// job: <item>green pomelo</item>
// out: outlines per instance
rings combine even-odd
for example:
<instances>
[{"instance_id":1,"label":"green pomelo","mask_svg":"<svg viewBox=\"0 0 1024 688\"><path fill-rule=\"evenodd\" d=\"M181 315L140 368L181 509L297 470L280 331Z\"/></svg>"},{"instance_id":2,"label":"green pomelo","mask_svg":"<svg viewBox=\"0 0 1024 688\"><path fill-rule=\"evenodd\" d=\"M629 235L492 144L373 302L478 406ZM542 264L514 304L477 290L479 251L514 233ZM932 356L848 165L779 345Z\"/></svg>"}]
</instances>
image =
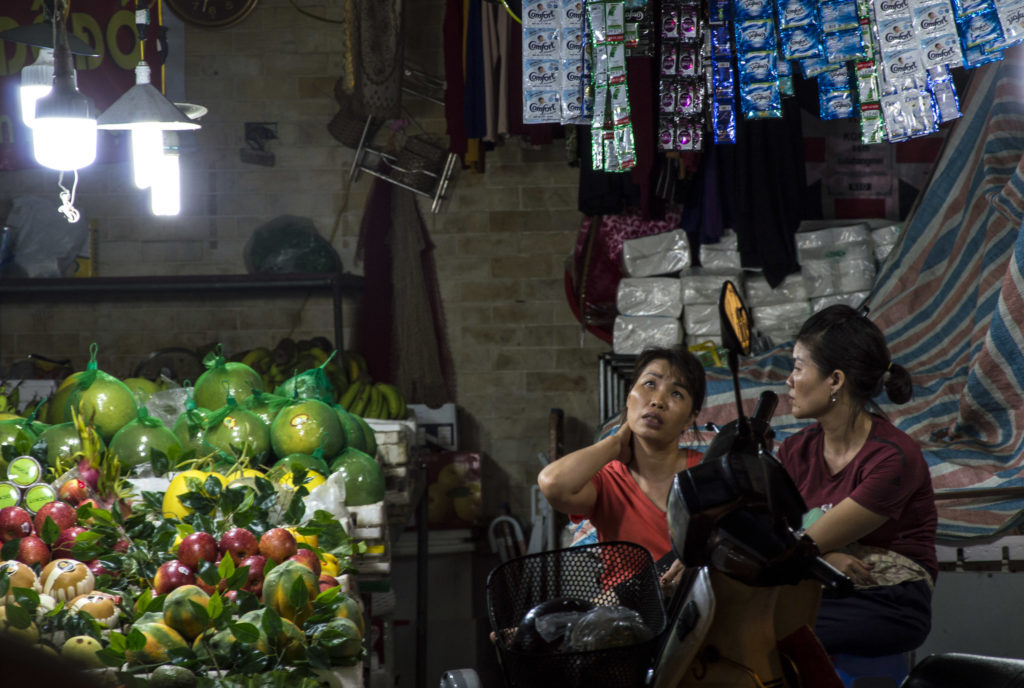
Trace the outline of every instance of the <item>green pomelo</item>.
<instances>
[{"instance_id":1,"label":"green pomelo","mask_svg":"<svg viewBox=\"0 0 1024 688\"><path fill-rule=\"evenodd\" d=\"M172 431L177 438L184 452L192 449L199 456L209 452L204 442L205 432L205 422L211 411L201 408L195 408L186 411L179 415L173 426Z\"/></svg>"},{"instance_id":2,"label":"green pomelo","mask_svg":"<svg viewBox=\"0 0 1024 688\"><path fill-rule=\"evenodd\" d=\"M118 458L122 466L133 466L150 462L150 449L157 450L168 456L173 455L172 448L175 448L176 455L180 455L182 448L177 436L165 427L159 420L151 417L149 421L145 422L137 419L128 423L117 432L110 443L109 451Z\"/></svg>"},{"instance_id":3,"label":"green pomelo","mask_svg":"<svg viewBox=\"0 0 1024 688\"><path fill-rule=\"evenodd\" d=\"M322 448L324 456L336 456L345 445L344 431L333 407L321 401L313 399L306 399L288 405L282 408L272 423L270 430L271 443L276 456L283 457L297 453L312 455L316 450Z\"/></svg>"},{"instance_id":4,"label":"green pomelo","mask_svg":"<svg viewBox=\"0 0 1024 688\"><path fill-rule=\"evenodd\" d=\"M201 374L194 386L193 398L197 406L210 409L219 409L225 405L229 394L240 404L255 391L264 391L264 384L261 376L249 366L239 362L227 362L223 365L211 368Z\"/></svg>"},{"instance_id":5,"label":"green pomelo","mask_svg":"<svg viewBox=\"0 0 1024 688\"><path fill-rule=\"evenodd\" d=\"M48 420L53 424L72 421L71 411L73 407L86 424L92 423L104 441L109 442L117 431L136 418L138 407L135 396L125 384L116 378L100 370L77 372L67 378L50 403L48 410Z\"/></svg>"},{"instance_id":6,"label":"green pomelo","mask_svg":"<svg viewBox=\"0 0 1024 688\"><path fill-rule=\"evenodd\" d=\"M348 447L331 463L331 472L343 472L346 491L346 506L360 506L383 501L385 491L384 476L381 468L376 459L359 450Z\"/></svg>"},{"instance_id":7,"label":"green pomelo","mask_svg":"<svg viewBox=\"0 0 1024 688\"><path fill-rule=\"evenodd\" d=\"M207 445L234 457L239 457L244 453L258 463L262 462L267 456L270 449L270 438L267 426L259 416L238 406L225 417L222 422L206 430L204 440Z\"/></svg>"},{"instance_id":8,"label":"green pomelo","mask_svg":"<svg viewBox=\"0 0 1024 688\"><path fill-rule=\"evenodd\" d=\"M67 422L48 427L39 435L36 445L42 454L42 447L45 442L45 459L49 466L55 467L58 459L66 465L75 453L81 450L81 439L73 422ZM106 446L102 439L97 436L101 452L105 451Z\"/></svg>"}]
</instances>

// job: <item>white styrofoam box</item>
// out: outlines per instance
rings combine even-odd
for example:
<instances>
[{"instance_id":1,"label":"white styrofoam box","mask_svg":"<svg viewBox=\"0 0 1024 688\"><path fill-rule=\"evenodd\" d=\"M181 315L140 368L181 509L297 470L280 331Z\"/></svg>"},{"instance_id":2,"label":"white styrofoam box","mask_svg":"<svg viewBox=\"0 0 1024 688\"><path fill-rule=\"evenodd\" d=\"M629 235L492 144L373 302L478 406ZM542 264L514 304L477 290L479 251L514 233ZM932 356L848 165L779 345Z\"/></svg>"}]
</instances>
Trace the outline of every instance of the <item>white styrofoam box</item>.
<instances>
[{"instance_id":1,"label":"white styrofoam box","mask_svg":"<svg viewBox=\"0 0 1024 688\"><path fill-rule=\"evenodd\" d=\"M840 293L848 293L869 290L873 284L876 272L873 250L869 244L853 244L848 247L842 260L837 262L838 280L838 286Z\"/></svg>"},{"instance_id":2,"label":"white styrofoam box","mask_svg":"<svg viewBox=\"0 0 1024 688\"><path fill-rule=\"evenodd\" d=\"M678 318L681 314L683 305L678 279L673 277L644 277L642 278L624 278L620 280L617 289L617 309L620 314L635 316L657 316Z\"/></svg>"},{"instance_id":3,"label":"white styrofoam box","mask_svg":"<svg viewBox=\"0 0 1024 688\"><path fill-rule=\"evenodd\" d=\"M347 507L354 521L355 528L365 528L384 525L386 519L385 503L381 501L361 506L351 506Z\"/></svg>"},{"instance_id":4,"label":"white styrofoam box","mask_svg":"<svg viewBox=\"0 0 1024 688\"><path fill-rule=\"evenodd\" d=\"M723 250L714 248L718 245L701 245L700 250L700 258L701 266L706 269L717 270L726 270L739 271L742 269L740 253L736 250Z\"/></svg>"},{"instance_id":5,"label":"white styrofoam box","mask_svg":"<svg viewBox=\"0 0 1024 688\"><path fill-rule=\"evenodd\" d=\"M811 313L809 301L803 300L785 303L767 306L755 307L751 309L751 315L755 329L796 334Z\"/></svg>"},{"instance_id":6,"label":"white styrofoam box","mask_svg":"<svg viewBox=\"0 0 1024 688\"><path fill-rule=\"evenodd\" d=\"M746 300L749 307L766 306L802 300L807 300L807 292L801 273L795 273L786 276L780 284L774 288L770 286L767 279L763 275L748 276L745 281Z\"/></svg>"},{"instance_id":7,"label":"white styrofoam box","mask_svg":"<svg viewBox=\"0 0 1024 688\"><path fill-rule=\"evenodd\" d=\"M417 418L414 414L411 418L399 420L395 419L379 419L365 418L367 422L374 431L376 441L380 444L395 443L403 440L410 441L415 440L417 429ZM409 405L409 410L413 411L417 405Z\"/></svg>"},{"instance_id":8,"label":"white styrofoam box","mask_svg":"<svg viewBox=\"0 0 1024 688\"><path fill-rule=\"evenodd\" d=\"M684 308L684 326L686 334L693 336L698 335L721 335L721 328L718 304L695 304Z\"/></svg>"},{"instance_id":9,"label":"white styrofoam box","mask_svg":"<svg viewBox=\"0 0 1024 688\"><path fill-rule=\"evenodd\" d=\"M688 237L682 229L623 241L623 268L626 275L632 277L645 277L675 273L691 264L691 256Z\"/></svg>"},{"instance_id":10,"label":"white styrofoam box","mask_svg":"<svg viewBox=\"0 0 1024 688\"><path fill-rule=\"evenodd\" d=\"M706 268L695 267L682 271L679 278L684 308L692 304L702 304L717 303L721 294L722 284L727 280L732 281L742 295L744 287L744 280L741 272L735 271L710 270Z\"/></svg>"},{"instance_id":11,"label":"white styrofoam box","mask_svg":"<svg viewBox=\"0 0 1024 688\"><path fill-rule=\"evenodd\" d=\"M821 310L829 306L837 304L846 304L853 308L858 308L869 295L870 291L861 291L857 292L835 294L817 298L811 300L810 304L812 312L816 313Z\"/></svg>"},{"instance_id":12,"label":"white styrofoam box","mask_svg":"<svg viewBox=\"0 0 1024 688\"><path fill-rule=\"evenodd\" d=\"M5 387L8 395L16 389L18 393L18 412L22 411L32 402L52 397L58 386L58 381L46 379L24 379L22 380L0 380L0 386Z\"/></svg>"},{"instance_id":13,"label":"white styrofoam box","mask_svg":"<svg viewBox=\"0 0 1024 688\"><path fill-rule=\"evenodd\" d=\"M633 355L641 353L644 349L653 347L662 348L677 346L683 342L683 330L681 321L677 318L618 315L615 319L613 329L613 351L617 354Z\"/></svg>"}]
</instances>

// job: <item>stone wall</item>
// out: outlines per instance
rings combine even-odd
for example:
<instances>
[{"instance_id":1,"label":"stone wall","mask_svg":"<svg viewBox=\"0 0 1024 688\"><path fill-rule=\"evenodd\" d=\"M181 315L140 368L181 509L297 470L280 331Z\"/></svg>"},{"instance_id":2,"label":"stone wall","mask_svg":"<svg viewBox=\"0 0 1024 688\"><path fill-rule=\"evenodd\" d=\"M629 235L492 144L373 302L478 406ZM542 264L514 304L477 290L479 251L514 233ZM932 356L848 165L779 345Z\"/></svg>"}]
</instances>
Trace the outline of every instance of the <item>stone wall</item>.
<instances>
[{"instance_id":1,"label":"stone wall","mask_svg":"<svg viewBox=\"0 0 1024 688\"><path fill-rule=\"evenodd\" d=\"M261 0L249 18L235 27L217 30L185 28L185 98L210 109L183 160L183 214L175 219L156 218L148 213L148 195L133 188L127 163L83 169L77 191L78 207L96 226L96 271L102 276L242 273L244 245L255 227L283 213L308 217L339 251L347 271L360 271L353 254L371 177L364 175L349 186L352 152L330 136L325 126L337 110L333 86L342 69L341 27L301 15L288 0ZM455 362L464 448L485 452L509 481L507 498L514 512L528 518L529 488L538 469L537 453L548 449L548 411L555 406L566 411L569 445L585 442L597 420L597 357L607 346L581 331L566 305L562 280L565 259L573 246L580 217L576 209L577 172L566 164L561 142L536 150L511 140L487 155L486 172L458 171L444 212L431 216L428 204L420 204L433 241L452 354ZM155 298L124 293L120 298L7 301L0 304L0 371L31 353L71 358L78 369L87 362L89 342L100 344L100 367L123 377L150 351L171 346L196 347L220 340L229 352L276 343L281 338L332 334L330 298L290 294L271 298L238 298L203 294ZM441 75L441 2L407 3L406 61L429 73ZM0 172L0 218L19 194L42 195L57 205L56 173L34 170ZM266 146L277 158L273 168L242 163L244 122L277 122L279 138ZM410 95L403 100L412 131L444 132L443 109ZM305 10L327 17L340 17L342 0L301 3ZM350 298L344 312L347 346L359 321L359 300ZM381 145L400 135L385 127L377 138Z\"/></svg>"}]
</instances>

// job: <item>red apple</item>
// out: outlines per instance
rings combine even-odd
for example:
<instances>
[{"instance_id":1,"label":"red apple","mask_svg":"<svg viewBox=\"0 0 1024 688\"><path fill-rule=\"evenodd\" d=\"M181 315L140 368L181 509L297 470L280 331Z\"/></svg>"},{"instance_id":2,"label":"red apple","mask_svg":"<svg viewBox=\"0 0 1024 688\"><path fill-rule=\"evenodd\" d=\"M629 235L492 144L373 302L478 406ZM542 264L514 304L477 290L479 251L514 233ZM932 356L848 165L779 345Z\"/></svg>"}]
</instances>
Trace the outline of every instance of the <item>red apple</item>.
<instances>
[{"instance_id":1,"label":"red apple","mask_svg":"<svg viewBox=\"0 0 1024 688\"><path fill-rule=\"evenodd\" d=\"M177 552L177 559L196 573L199 569L199 562L203 560L213 562L218 560L219 552L217 542L211 534L199 530L184 537L179 545Z\"/></svg>"},{"instance_id":2,"label":"red apple","mask_svg":"<svg viewBox=\"0 0 1024 688\"><path fill-rule=\"evenodd\" d=\"M268 559L278 563L285 561L297 553L298 549L296 540L293 534L283 528L277 527L269 530L262 535L259 542L259 553Z\"/></svg>"},{"instance_id":3,"label":"red apple","mask_svg":"<svg viewBox=\"0 0 1024 688\"><path fill-rule=\"evenodd\" d=\"M19 546L19 550L16 559L21 562L31 565L37 563L44 567L51 559L50 549L40 537L34 536L28 536L21 539Z\"/></svg>"},{"instance_id":4,"label":"red apple","mask_svg":"<svg viewBox=\"0 0 1024 688\"><path fill-rule=\"evenodd\" d=\"M238 590L229 590L223 593L223 597L233 602L237 602ZM212 594L212 588L206 592L208 592L208 594Z\"/></svg>"},{"instance_id":5,"label":"red apple","mask_svg":"<svg viewBox=\"0 0 1024 688\"><path fill-rule=\"evenodd\" d=\"M86 482L78 478L71 478L58 488L58 498L68 503L73 506L77 506L89 497L90 488Z\"/></svg>"},{"instance_id":6,"label":"red apple","mask_svg":"<svg viewBox=\"0 0 1024 688\"><path fill-rule=\"evenodd\" d=\"M242 589L252 593L257 597L261 597L264 578L264 571L267 561L266 557L261 555L251 555L241 560L240 566L249 566L247 582L242 587Z\"/></svg>"},{"instance_id":7,"label":"red apple","mask_svg":"<svg viewBox=\"0 0 1024 688\"><path fill-rule=\"evenodd\" d=\"M11 506L0 509L0 541L6 542L25 537L33 533L33 529L32 518L28 511L20 507L14 506Z\"/></svg>"},{"instance_id":8,"label":"red apple","mask_svg":"<svg viewBox=\"0 0 1024 688\"><path fill-rule=\"evenodd\" d=\"M76 538L80 533L87 532L86 528L78 526L72 526L61 531L52 547L52 555L54 559L59 558L73 558L72 551Z\"/></svg>"},{"instance_id":9,"label":"red apple","mask_svg":"<svg viewBox=\"0 0 1024 688\"><path fill-rule=\"evenodd\" d=\"M310 549L302 548L297 551L295 555L291 556L289 560L297 561L310 568L318 578L321 574L321 564L319 559L315 552Z\"/></svg>"},{"instance_id":10,"label":"red apple","mask_svg":"<svg viewBox=\"0 0 1024 688\"><path fill-rule=\"evenodd\" d=\"M166 594L178 587L184 585L196 583L196 577L192 570L177 560L170 560L161 565L156 572L153 582L154 592L158 595Z\"/></svg>"},{"instance_id":11,"label":"red apple","mask_svg":"<svg viewBox=\"0 0 1024 688\"><path fill-rule=\"evenodd\" d=\"M128 551L132 545L132 541L126 538L122 538L117 541L113 547L113 550L117 552L124 553L128 552Z\"/></svg>"},{"instance_id":12,"label":"red apple","mask_svg":"<svg viewBox=\"0 0 1024 688\"><path fill-rule=\"evenodd\" d=\"M322 574L319 576L318 583L320 592L323 592L327 590L338 586L339 584L337 579L327 574Z\"/></svg>"},{"instance_id":13,"label":"red apple","mask_svg":"<svg viewBox=\"0 0 1024 688\"><path fill-rule=\"evenodd\" d=\"M65 502L59 501L54 501L43 505L36 513L34 520L35 529L37 534L41 534L47 517L51 518L61 531L71 527L77 525L77 517L76 510L71 506Z\"/></svg>"},{"instance_id":14,"label":"red apple","mask_svg":"<svg viewBox=\"0 0 1024 688\"><path fill-rule=\"evenodd\" d=\"M245 528L235 528L228 530L221 538L219 544L219 550L222 555L230 555L237 566L242 559L249 556L257 554L259 550L258 541L253 533Z\"/></svg>"}]
</instances>

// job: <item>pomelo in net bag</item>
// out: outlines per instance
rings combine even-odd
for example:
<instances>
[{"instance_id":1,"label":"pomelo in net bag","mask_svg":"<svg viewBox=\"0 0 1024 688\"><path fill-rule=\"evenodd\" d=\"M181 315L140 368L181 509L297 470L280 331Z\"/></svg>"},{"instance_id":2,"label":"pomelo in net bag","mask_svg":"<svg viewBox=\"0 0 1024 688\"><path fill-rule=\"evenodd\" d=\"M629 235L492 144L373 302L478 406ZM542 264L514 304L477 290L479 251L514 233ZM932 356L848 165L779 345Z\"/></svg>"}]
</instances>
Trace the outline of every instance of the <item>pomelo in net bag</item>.
<instances>
[{"instance_id":1,"label":"pomelo in net bag","mask_svg":"<svg viewBox=\"0 0 1024 688\"><path fill-rule=\"evenodd\" d=\"M208 354L203 362L208 369L199 376L194 386L193 397L197 406L209 409L221 409L227 402L228 395L232 397L240 404L255 391L265 391L262 377L252 368L244 363L227 361L222 352L222 348L219 344L216 349Z\"/></svg>"},{"instance_id":2,"label":"pomelo in net bag","mask_svg":"<svg viewBox=\"0 0 1024 688\"><path fill-rule=\"evenodd\" d=\"M71 409L75 408L86 424L92 423L101 438L109 443L117 431L137 417L138 405L135 396L129 388L117 378L99 369L96 359L97 346L94 342L90 347L91 358L86 370L74 373L66 378L51 401L48 408L48 421L53 424L71 421Z\"/></svg>"}]
</instances>

